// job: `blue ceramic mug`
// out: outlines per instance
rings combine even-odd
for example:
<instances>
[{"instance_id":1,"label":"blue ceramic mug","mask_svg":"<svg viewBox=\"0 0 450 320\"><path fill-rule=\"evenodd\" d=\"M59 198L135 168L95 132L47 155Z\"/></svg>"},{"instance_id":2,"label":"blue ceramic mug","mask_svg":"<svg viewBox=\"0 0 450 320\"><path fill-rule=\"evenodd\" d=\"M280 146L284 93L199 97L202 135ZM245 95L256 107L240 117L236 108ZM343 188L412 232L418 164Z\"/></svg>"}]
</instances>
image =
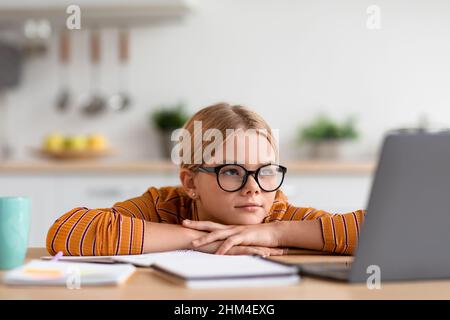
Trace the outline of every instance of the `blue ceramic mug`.
<instances>
[{"instance_id":1,"label":"blue ceramic mug","mask_svg":"<svg viewBox=\"0 0 450 320\"><path fill-rule=\"evenodd\" d=\"M22 265L24 261L27 249L29 228L30 224L30 200L26 197L0 197L0 269L11 269Z\"/></svg>"}]
</instances>

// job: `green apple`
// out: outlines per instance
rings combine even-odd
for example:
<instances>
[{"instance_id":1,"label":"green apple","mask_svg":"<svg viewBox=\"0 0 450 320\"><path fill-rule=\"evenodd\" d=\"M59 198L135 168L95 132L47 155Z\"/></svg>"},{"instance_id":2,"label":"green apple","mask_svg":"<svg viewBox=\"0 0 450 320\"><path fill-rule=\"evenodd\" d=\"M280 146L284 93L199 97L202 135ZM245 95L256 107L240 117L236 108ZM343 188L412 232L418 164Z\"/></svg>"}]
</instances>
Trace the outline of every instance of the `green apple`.
<instances>
[{"instance_id":1,"label":"green apple","mask_svg":"<svg viewBox=\"0 0 450 320\"><path fill-rule=\"evenodd\" d=\"M88 140L86 136L82 135L76 135L74 136L70 136L65 139L65 150L68 151L83 151L87 150L88 146Z\"/></svg>"}]
</instances>

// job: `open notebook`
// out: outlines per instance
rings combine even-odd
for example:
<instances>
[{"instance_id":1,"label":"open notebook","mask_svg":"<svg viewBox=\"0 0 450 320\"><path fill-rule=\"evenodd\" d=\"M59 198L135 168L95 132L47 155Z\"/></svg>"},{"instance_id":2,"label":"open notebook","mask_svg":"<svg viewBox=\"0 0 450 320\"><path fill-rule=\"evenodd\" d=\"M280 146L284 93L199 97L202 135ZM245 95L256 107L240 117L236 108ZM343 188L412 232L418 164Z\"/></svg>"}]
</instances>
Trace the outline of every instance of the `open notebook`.
<instances>
[{"instance_id":1,"label":"open notebook","mask_svg":"<svg viewBox=\"0 0 450 320\"><path fill-rule=\"evenodd\" d=\"M122 263L126 263L134 265L138 267L149 267L153 265L156 261L167 258L179 258L188 255L193 257L208 256L215 256L217 255L204 253L192 250L175 250L173 251L160 252L135 255L127 255L105 256L63 256L57 260L59 261L76 262L106 263L104 264ZM40 259L47 260L51 260L54 258L51 256L44 256Z\"/></svg>"},{"instance_id":2,"label":"open notebook","mask_svg":"<svg viewBox=\"0 0 450 320\"><path fill-rule=\"evenodd\" d=\"M256 256L244 255L237 256L227 255L219 255L204 253L192 250L176 250L166 252L142 254L143 255L101 256L95 257L91 256L77 257L61 257L59 261L114 263L127 263L142 267L152 267L156 272L156 274L161 276L170 281L192 288L202 288L248 286L266 286L296 284L299 280L298 270L297 267L284 264ZM44 259L48 259L52 257L41 257Z\"/></svg>"},{"instance_id":3,"label":"open notebook","mask_svg":"<svg viewBox=\"0 0 450 320\"><path fill-rule=\"evenodd\" d=\"M79 263L46 261L38 260L32 260L26 264L7 272L3 277L3 283L10 285L62 285L74 287L80 286L99 285L115 285L124 283L134 272L136 268L129 264L105 265L94 263Z\"/></svg>"}]
</instances>

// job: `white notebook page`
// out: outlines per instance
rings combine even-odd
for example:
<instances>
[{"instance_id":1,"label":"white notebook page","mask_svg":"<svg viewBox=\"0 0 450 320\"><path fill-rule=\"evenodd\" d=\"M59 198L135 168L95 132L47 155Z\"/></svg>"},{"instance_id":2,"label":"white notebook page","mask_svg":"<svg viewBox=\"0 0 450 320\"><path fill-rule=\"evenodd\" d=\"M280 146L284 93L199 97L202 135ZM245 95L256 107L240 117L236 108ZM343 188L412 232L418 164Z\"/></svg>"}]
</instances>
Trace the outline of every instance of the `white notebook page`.
<instances>
[{"instance_id":1,"label":"white notebook page","mask_svg":"<svg viewBox=\"0 0 450 320\"><path fill-rule=\"evenodd\" d=\"M200 257L217 256L217 255L191 250L175 250L172 251L149 253L138 255L129 255L107 256L62 256L58 261L83 262L89 262L112 263L118 262L123 263L128 263L132 264L136 266L145 267L150 267L154 263L159 260L164 258L175 258L177 259L185 256ZM50 256L45 256L40 258L46 260L50 260L54 257Z\"/></svg>"},{"instance_id":2,"label":"white notebook page","mask_svg":"<svg viewBox=\"0 0 450 320\"><path fill-rule=\"evenodd\" d=\"M162 257L156 261L155 265L162 269L176 274L186 278L207 277L227 277L264 276L290 274L296 274L298 269L294 266L288 266L272 262L268 260L252 256L246 256L218 255L211 254L207 255L199 255L195 256L191 255L181 255L177 257L171 256Z\"/></svg>"}]
</instances>

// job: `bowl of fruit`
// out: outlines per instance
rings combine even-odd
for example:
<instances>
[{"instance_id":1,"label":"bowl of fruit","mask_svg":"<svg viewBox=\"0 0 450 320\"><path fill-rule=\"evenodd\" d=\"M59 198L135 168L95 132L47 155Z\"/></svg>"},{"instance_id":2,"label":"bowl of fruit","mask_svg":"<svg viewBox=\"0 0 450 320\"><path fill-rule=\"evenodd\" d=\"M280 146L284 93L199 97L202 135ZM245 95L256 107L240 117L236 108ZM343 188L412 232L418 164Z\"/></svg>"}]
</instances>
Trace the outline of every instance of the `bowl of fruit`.
<instances>
[{"instance_id":1,"label":"bowl of fruit","mask_svg":"<svg viewBox=\"0 0 450 320\"><path fill-rule=\"evenodd\" d=\"M54 159L65 160L88 159L92 159L112 155L116 153L111 149L105 136L101 134L75 135L70 135L66 136L59 133L51 133L44 138L41 148L34 149L33 151L39 155Z\"/></svg>"}]
</instances>

